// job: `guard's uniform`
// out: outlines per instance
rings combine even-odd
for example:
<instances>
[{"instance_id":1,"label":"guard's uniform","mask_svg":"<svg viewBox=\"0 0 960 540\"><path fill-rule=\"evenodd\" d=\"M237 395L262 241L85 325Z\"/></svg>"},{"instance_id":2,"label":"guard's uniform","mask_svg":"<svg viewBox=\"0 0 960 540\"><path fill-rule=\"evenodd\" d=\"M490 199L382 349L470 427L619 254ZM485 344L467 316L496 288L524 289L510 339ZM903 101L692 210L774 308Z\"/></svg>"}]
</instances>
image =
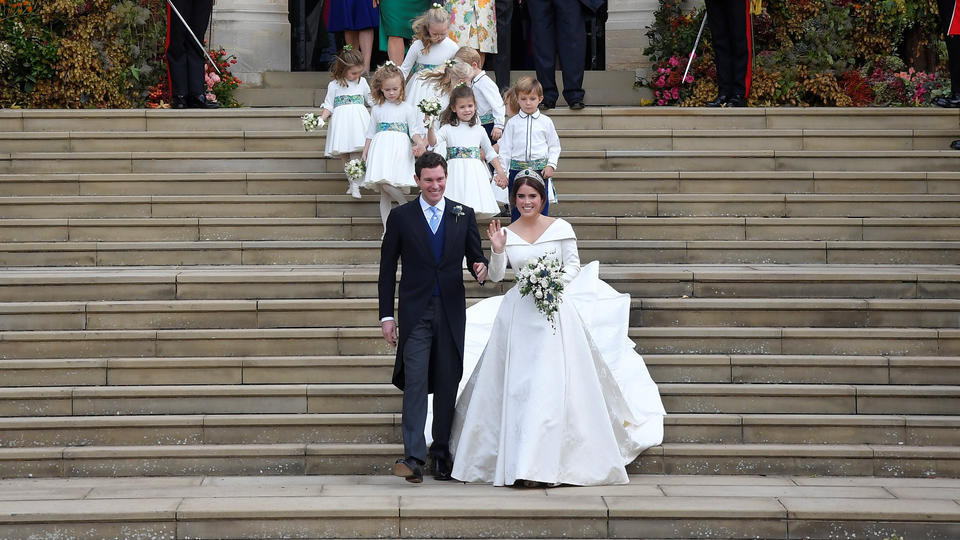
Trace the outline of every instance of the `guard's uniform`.
<instances>
[{"instance_id":1,"label":"guard's uniform","mask_svg":"<svg viewBox=\"0 0 960 540\"><path fill-rule=\"evenodd\" d=\"M753 51L750 5L749 0L705 0L708 21L715 53L718 78L719 96L731 99L739 96L743 101L748 97L750 89Z\"/></svg>"},{"instance_id":2,"label":"guard's uniform","mask_svg":"<svg viewBox=\"0 0 960 540\"><path fill-rule=\"evenodd\" d=\"M206 101L205 66L206 59L202 51L187 31L182 22L167 5L167 23L166 54L172 102L176 109L184 106L204 108L217 105ZM212 0L172 0L174 4L197 38L202 41L207 30L212 7Z\"/></svg>"},{"instance_id":3,"label":"guard's uniform","mask_svg":"<svg viewBox=\"0 0 960 540\"><path fill-rule=\"evenodd\" d=\"M938 6L940 14L941 28L945 36L945 42L947 47L948 57L948 62L952 85L952 92L955 97L960 96L960 0L938 0Z\"/></svg>"}]
</instances>

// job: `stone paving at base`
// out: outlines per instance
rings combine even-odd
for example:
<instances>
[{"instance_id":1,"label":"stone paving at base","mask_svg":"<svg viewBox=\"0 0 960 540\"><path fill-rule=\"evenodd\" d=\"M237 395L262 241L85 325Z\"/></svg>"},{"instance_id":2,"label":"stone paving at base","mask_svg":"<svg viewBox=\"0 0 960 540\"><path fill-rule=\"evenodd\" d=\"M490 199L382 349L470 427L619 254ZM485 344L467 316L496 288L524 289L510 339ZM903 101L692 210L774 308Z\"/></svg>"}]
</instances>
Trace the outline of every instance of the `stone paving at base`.
<instances>
[{"instance_id":1,"label":"stone paving at base","mask_svg":"<svg viewBox=\"0 0 960 540\"><path fill-rule=\"evenodd\" d=\"M681 476L633 475L629 485L524 489L427 480L418 486L391 476L291 476L21 479L0 480L0 538L50 537L67 538L270 538L275 537L318 538L380 537L384 538L525 537L618 538L884 538L895 534L910 540L921 538L960 539L960 479L922 478L763 476Z\"/></svg>"}]
</instances>

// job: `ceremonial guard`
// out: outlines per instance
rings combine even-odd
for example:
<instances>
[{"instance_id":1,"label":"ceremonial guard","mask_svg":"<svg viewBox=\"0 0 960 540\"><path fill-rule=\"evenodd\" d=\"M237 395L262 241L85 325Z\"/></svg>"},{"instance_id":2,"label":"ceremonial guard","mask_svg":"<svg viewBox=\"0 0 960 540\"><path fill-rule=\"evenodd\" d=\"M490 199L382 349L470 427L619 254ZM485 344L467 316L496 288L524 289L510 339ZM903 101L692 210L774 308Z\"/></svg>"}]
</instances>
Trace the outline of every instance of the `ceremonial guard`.
<instances>
[{"instance_id":1,"label":"ceremonial guard","mask_svg":"<svg viewBox=\"0 0 960 540\"><path fill-rule=\"evenodd\" d=\"M206 32L214 0L168 0L167 9L167 27L166 54L171 95L171 107L175 109L194 108L218 108L220 104L206 100L205 67L205 51L201 48L200 41Z\"/></svg>"},{"instance_id":2,"label":"ceremonial guard","mask_svg":"<svg viewBox=\"0 0 960 540\"><path fill-rule=\"evenodd\" d=\"M750 0L705 0L708 21L714 50L718 84L718 96L706 105L709 107L746 107L750 88L753 50Z\"/></svg>"}]
</instances>

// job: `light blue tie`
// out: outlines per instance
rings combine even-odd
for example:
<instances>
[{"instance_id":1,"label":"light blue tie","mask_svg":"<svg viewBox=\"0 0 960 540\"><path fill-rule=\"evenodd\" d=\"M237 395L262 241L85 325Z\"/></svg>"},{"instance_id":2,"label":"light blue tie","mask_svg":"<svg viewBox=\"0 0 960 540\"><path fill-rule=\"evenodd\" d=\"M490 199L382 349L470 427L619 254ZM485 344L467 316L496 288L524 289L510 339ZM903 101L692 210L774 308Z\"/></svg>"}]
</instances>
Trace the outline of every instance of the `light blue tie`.
<instances>
[{"instance_id":1,"label":"light blue tie","mask_svg":"<svg viewBox=\"0 0 960 540\"><path fill-rule=\"evenodd\" d=\"M439 211L435 206L431 206L430 209L432 213L432 217L430 218L429 225L431 230L433 234L436 234L440 221Z\"/></svg>"}]
</instances>

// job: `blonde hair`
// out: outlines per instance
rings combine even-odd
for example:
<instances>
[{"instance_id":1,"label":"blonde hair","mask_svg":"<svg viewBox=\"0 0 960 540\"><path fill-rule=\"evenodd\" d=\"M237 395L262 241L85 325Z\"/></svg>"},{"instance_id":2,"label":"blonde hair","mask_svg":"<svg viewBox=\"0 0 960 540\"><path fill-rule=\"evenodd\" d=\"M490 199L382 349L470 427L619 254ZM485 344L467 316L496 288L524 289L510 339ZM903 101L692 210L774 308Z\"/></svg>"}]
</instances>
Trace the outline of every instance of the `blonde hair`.
<instances>
[{"instance_id":1,"label":"blonde hair","mask_svg":"<svg viewBox=\"0 0 960 540\"><path fill-rule=\"evenodd\" d=\"M472 69L469 65L462 61L457 59L449 59L442 66L434 70L427 72L423 77L426 84L432 84L433 87L442 94L449 94L452 90L461 80L466 81L471 81L473 73Z\"/></svg>"},{"instance_id":2,"label":"blonde hair","mask_svg":"<svg viewBox=\"0 0 960 540\"><path fill-rule=\"evenodd\" d=\"M523 94L534 93L539 97L543 97L543 90L542 86L537 79L527 76L517 80L513 87L516 91L516 96Z\"/></svg>"},{"instance_id":3,"label":"blonde hair","mask_svg":"<svg viewBox=\"0 0 960 540\"><path fill-rule=\"evenodd\" d=\"M463 46L458 49L454 56L454 58L461 60L469 65L476 64L480 67L481 61L480 53L474 48L467 46Z\"/></svg>"},{"instance_id":4,"label":"blonde hair","mask_svg":"<svg viewBox=\"0 0 960 540\"><path fill-rule=\"evenodd\" d=\"M392 62L388 62L378 68L374 74L371 81L371 94L374 102L378 105L382 105L386 100L382 88L384 82L395 77L400 78L400 94L397 101L405 101L405 96L404 79L402 71Z\"/></svg>"},{"instance_id":5,"label":"blonde hair","mask_svg":"<svg viewBox=\"0 0 960 540\"><path fill-rule=\"evenodd\" d=\"M520 109L519 105L517 88L516 86L512 86L504 93L503 98L506 110L507 116L513 116L519 113Z\"/></svg>"},{"instance_id":6,"label":"blonde hair","mask_svg":"<svg viewBox=\"0 0 960 540\"><path fill-rule=\"evenodd\" d=\"M353 66L363 66L363 58L360 52L351 48L344 47L337 56L331 67L331 77L337 81L343 87L347 86L346 74Z\"/></svg>"},{"instance_id":7,"label":"blonde hair","mask_svg":"<svg viewBox=\"0 0 960 540\"><path fill-rule=\"evenodd\" d=\"M436 3L421 15L412 21L413 38L421 41L424 47L422 52L427 53L433 44L430 38L429 27L432 24L441 24L448 28L450 23L450 16L447 10L442 6Z\"/></svg>"}]
</instances>

